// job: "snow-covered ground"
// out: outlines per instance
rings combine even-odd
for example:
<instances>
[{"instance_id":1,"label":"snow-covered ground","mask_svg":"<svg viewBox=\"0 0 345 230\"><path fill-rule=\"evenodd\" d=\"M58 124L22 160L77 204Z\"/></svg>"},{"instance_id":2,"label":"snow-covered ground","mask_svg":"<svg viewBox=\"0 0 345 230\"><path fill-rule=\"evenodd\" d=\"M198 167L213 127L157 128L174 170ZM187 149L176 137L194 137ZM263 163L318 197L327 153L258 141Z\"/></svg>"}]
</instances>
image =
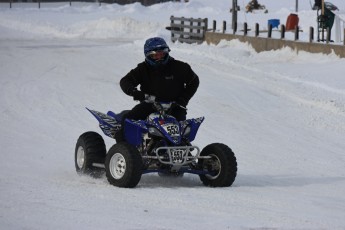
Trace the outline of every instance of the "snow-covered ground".
<instances>
[{"instance_id":1,"label":"snow-covered ground","mask_svg":"<svg viewBox=\"0 0 345 230\"><path fill-rule=\"evenodd\" d=\"M11 10L7 4L0 4L0 155L0 229L233 229L345 229L345 166L345 87L344 70L345 60L333 55L297 53L287 48L276 51L257 53L250 47L237 41L222 42L218 45L190 45L170 42L170 33L164 29L171 15L190 17L207 17L211 20L229 20L230 1L190 0L189 3L167 3L146 7L134 3L127 6L87 4L42 4L39 10L36 4L15 4ZM85 110L85 106L101 111L120 111L134 106L135 102L121 91L118 81L143 58L143 43L150 36L162 36L169 42L172 56L189 63L199 76L201 83L198 91L190 103L188 117L206 116L205 120L194 143L202 148L210 143L219 142L229 145L235 153L238 161L238 177L231 188L204 188L197 175L186 175L182 178L162 178L154 174L145 174L135 189L126 189L110 186L105 177L98 179L77 175L74 168L74 150L76 141L81 133L92 130L101 133L96 120ZM295 1L287 0L272 1L260 0L269 10L269 14L239 14L239 21L251 23L260 22L266 23L268 18L280 18L283 22L295 8ZM311 10L308 1L300 1L299 8L300 26L307 28L314 23L316 12ZM340 16L345 14L344 0L332 0L340 9ZM114 142L103 134L108 149Z\"/></svg>"}]
</instances>

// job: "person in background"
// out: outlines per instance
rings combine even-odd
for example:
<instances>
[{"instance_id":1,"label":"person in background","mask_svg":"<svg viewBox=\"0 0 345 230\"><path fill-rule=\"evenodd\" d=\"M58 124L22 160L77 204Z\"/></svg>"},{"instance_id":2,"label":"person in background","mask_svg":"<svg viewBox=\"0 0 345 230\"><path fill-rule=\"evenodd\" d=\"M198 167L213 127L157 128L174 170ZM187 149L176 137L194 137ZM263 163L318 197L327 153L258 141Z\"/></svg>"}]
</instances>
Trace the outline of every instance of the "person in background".
<instances>
[{"instance_id":1,"label":"person in background","mask_svg":"<svg viewBox=\"0 0 345 230\"><path fill-rule=\"evenodd\" d=\"M264 9L266 8L264 6L259 4L257 0L252 0L247 4L246 9L247 14L248 12L252 12L253 10Z\"/></svg>"}]
</instances>

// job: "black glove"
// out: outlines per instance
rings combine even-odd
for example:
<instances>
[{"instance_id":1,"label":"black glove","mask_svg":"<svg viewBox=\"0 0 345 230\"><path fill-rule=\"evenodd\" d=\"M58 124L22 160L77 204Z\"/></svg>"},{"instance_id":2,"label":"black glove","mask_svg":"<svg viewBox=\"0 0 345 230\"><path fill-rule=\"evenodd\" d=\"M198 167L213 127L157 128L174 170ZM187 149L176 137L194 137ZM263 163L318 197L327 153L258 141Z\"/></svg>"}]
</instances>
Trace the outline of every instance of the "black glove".
<instances>
[{"instance_id":1,"label":"black glove","mask_svg":"<svg viewBox=\"0 0 345 230\"><path fill-rule=\"evenodd\" d=\"M137 100L141 102L145 100L145 94L141 91L136 90L138 89L134 89L131 94L134 100Z\"/></svg>"},{"instance_id":2,"label":"black glove","mask_svg":"<svg viewBox=\"0 0 345 230\"><path fill-rule=\"evenodd\" d=\"M185 108L186 108L188 102L183 98L181 97L176 100L176 104L181 106Z\"/></svg>"}]
</instances>

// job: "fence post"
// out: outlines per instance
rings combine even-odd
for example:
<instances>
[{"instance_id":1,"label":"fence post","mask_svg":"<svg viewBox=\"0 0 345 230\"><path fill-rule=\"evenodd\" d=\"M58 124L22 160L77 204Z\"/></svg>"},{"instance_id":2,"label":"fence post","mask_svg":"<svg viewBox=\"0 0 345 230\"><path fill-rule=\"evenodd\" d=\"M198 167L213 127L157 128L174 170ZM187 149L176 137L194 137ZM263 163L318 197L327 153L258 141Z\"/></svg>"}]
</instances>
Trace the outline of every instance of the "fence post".
<instances>
[{"instance_id":1,"label":"fence post","mask_svg":"<svg viewBox=\"0 0 345 230\"><path fill-rule=\"evenodd\" d=\"M205 34L208 29L208 18L205 18L204 21L204 36Z\"/></svg>"},{"instance_id":2,"label":"fence post","mask_svg":"<svg viewBox=\"0 0 345 230\"><path fill-rule=\"evenodd\" d=\"M255 25L255 37L258 37L259 35L259 25L257 22Z\"/></svg>"},{"instance_id":3,"label":"fence post","mask_svg":"<svg viewBox=\"0 0 345 230\"><path fill-rule=\"evenodd\" d=\"M295 29L295 41L298 40L299 40L299 26L296 26Z\"/></svg>"},{"instance_id":4,"label":"fence post","mask_svg":"<svg viewBox=\"0 0 345 230\"><path fill-rule=\"evenodd\" d=\"M170 21L170 26L172 27L174 23L174 19L173 15L171 15L170 19L171 23ZM174 38L175 34L173 32L173 27L171 30L171 41L175 42L174 41Z\"/></svg>"},{"instance_id":5,"label":"fence post","mask_svg":"<svg viewBox=\"0 0 345 230\"><path fill-rule=\"evenodd\" d=\"M213 20L213 32L217 31L216 30L216 22L217 21Z\"/></svg>"},{"instance_id":6,"label":"fence post","mask_svg":"<svg viewBox=\"0 0 345 230\"><path fill-rule=\"evenodd\" d=\"M268 27L268 38L271 38L272 36L272 24L269 24Z\"/></svg>"},{"instance_id":7,"label":"fence post","mask_svg":"<svg viewBox=\"0 0 345 230\"><path fill-rule=\"evenodd\" d=\"M189 30L190 33L193 33L193 27L192 29L193 23L193 18L191 18L190 24L191 28Z\"/></svg>"},{"instance_id":8,"label":"fence post","mask_svg":"<svg viewBox=\"0 0 345 230\"><path fill-rule=\"evenodd\" d=\"M281 39L284 39L285 38L285 34L286 28L285 30L285 25L282 24L281 27Z\"/></svg>"},{"instance_id":9,"label":"fence post","mask_svg":"<svg viewBox=\"0 0 345 230\"><path fill-rule=\"evenodd\" d=\"M203 29L201 30L202 36L203 41L205 41L205 36L206 32L208 29L208 19L206 18L202 19L199 20L201 20L200 23L204 23Z\"/></svg>"},{"instance_id":10,"label":"fence post","mask_svg":"<svg viewBox=\"0 0 345 230\"><path fill-rule=\"evenodd\" d=\"M327 27L327 34L326 43L329 43L331 39L330 40L331 36L331 31L329 27Z\"/></svg>"},{"instance_id":11,"label":"fence post","mask_svg":"<svg viewBox=\"0 0 345 230\"><path fill-rule=\"evenodd\" d=\"M226 21L223 21L223 33L225 33L226 29Z\"/></svg>"},{"instance_id":12,"label":"fence post","mask_svg":"<svg viewBox=\"0 0 345 230\"><path fill-rule=\"evenodd\" d=\"M184 20L185 22L184 17L182 17L181 25L183 25L180 27L184 28ZM182 38L183 40L184 36L183 33L182 35L181 33L179 37L181 39ZM182 42L181 40L180 42ZM184 29L183 28L183 30L184 30Z\"/></svg>"},{"instance_id":13,"label":"fence post","mask_svg":"<svg viewBox=\"0 0 345 230\"><path fill-rule=\"evenodd\" d=\"M244 36L248 35L247 34L248 26L246 22L244 24Z\"/></svg>"},{"instance_id":14,"label":"fence post","mask_svg":"<svg viewBox=\"0 0 345 230\"><path fill-rule=\"evenodd\" d=\"M235 25L237 22L237 17L238 19L237 14L237 0L232 0L232 27L233 31L235 29Z\"/></svg>"},{"instance_id":15,"label":"fence post","mask_svg":"<svg viewBox=\"0 0 345 230\"><path fill-rule=\"evenodd\" d=\"M207 22L208 24L208 19L206 18L203 19L199 18L200 20L200 25L201 27L202 23L204 23L203 28L200 32L202 33L202 39L204 43L205 40L205 36L207 29L208 31L208 26Z\"/></svg>"},{"instance_id":16,"label":"fence post","mask_svg":"<svg viewBox=\"0 0 345 230\"><path fill-rule=\"evenodd\" d=\"M236 21L233 25L234 26L233 30L233 34L236 34L237 30L237 25L238 25Z\"/></svg>"},{"instance_id":17,"label":"fence post","mask_svg":"<svg viewBox=\"0 0 345 230\"><path fill-rule=\"evenodd\" d=\"M312 27L310 27L309 32L309 42L312 43L314 39L314 28Z\"/></svg>"}]
</instances>

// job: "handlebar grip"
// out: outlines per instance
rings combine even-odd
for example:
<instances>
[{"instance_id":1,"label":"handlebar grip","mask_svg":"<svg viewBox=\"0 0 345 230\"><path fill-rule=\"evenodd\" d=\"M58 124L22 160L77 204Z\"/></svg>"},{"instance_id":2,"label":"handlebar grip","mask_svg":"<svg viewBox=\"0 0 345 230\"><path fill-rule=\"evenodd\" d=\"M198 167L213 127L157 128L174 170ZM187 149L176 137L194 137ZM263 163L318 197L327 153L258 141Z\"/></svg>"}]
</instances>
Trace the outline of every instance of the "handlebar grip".
<instances>
[{"instance_id":1,"label":"handlebar grip","mask_svg":"<svg viewBox=\"0 0 345 230\"><path fill-rule=\"evenodd\" d=\"M156 97L153 95L145 94L145 100L143 100L147 103L154 103L156 101Z\"/></svg>"}]
</instances>

